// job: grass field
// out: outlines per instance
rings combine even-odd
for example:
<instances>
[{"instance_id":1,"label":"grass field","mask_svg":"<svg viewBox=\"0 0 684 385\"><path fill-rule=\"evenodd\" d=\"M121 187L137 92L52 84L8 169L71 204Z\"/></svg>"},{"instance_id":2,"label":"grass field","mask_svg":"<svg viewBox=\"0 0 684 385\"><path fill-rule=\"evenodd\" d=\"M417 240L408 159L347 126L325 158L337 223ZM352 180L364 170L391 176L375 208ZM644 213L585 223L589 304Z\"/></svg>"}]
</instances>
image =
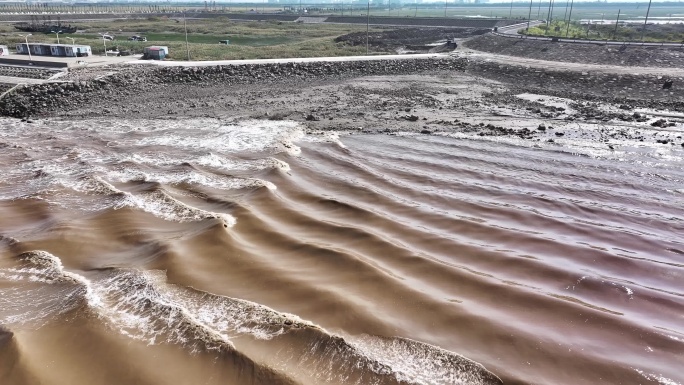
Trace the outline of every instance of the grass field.
<instances>
[{"instance_id":1,"label":"grass field","mask_svg":"<svg viewBox=\"0 0 684 385\"><path fill-rule=\"evenodd\" d=\"M366 26L335 24L307 24L276 22L233 22L226 19L188 19L187 24L191 60L214 60L333 56L341 56L365 54L365 47L354 47L341 43L335 43L334 38L347 33L365 31ZM141 53L144 47L154 45L168 46L171 60L187 60L183 19L155 18L150 19L105 21L74 23L84 33L64 34L60 35L60 43L71 43L73 38L75 43L90 45L95 54L103 53L105 42L109 51L115 47L135 53ZM11 25L1 25L0 30L0 44L14 45L24 40ZM30 42L45 42L56 43L56 34L35 34L30 37ZM108 33L115 36L115 40L103 42L98 33ZM147 37L148 42L128 41L133 34ZM219 40L230 40L230 45L218 45Z\"/></svg>"},{"instance_id":2,"label":"grass field","mask_svg":"<svg viewBox=\"0 0 684 385\"><path fill-rule=\"evenodd\" d=\"M187 19L191 60L245 59L356 55L365 53L365 47L335 43L334 38L348 33L365 31L366 25L340 24L304 24L288 22L237 22L223 18ZM104 52L104 44L98 33L109 33L115 35L115 40L106 42L108 49L116 47L140 54L145 46L156 45L169 46L171 60L186 60L184 23L181 18L155 17L126 20L75 22L81 33L60 36L61 42L83 44L91 45L95 54ZM400 7L393 3L371 8L370 13L375 16L428 17L472 17L527 18L530 13L532 19L563 19L568 13L569 2L556 2L550 13L549 2L533 0L531 8L529 2L486 4L412 4L406 2ZM646 3L575 3L572 13L572 20L615 20L619 11L621 20L640 20L646 14ZM121 5L102 3L98 5L70 6L56 6L59 11L68 10L82 12L148 12L179 11L185 8L204 10L200 4L179 6L167 4ZM316 9L304 2L302 7L307 9L307 15L365 15L367 10L364 4L328 4ZM568 32L569 37L605 39L611 37L612 25L601 26L593 25L588 29L573 21ZM652 21L667 22L672 15L684 19L684 3L654 3L650 15ZM227 4L216 7L215 11L236 12L282 12L285 6L265 3L241 4ZM0 28L0 44L12 45L24 41L10 23L1 23ZM682 41L683 35L674 28L668 32L646 33L646 41ZM640 35L636 27L620 27L616 39L639 40ZM56 35L34 34L30 42L56 42ZM566 23L554 21L549 31L561 36L565 35ZM148 42L128 41L131 35L147 36ZM531 29L530 34L546 35L542 25ZM0 5L0 12L14 9L15 5ZM218 45L219 40L230 40L230 45ZM21 10L40 5L19 5Z\"/></svg>"},{"instance_id":3,"label":"grass field","mask_svg":"<svg viewBox=\"0 0 684 385\"><path fill-rule=\"evenodd\" d=\"M0 12L14 13L21 12L104 13L129 12L181 12L181 10L242 13L250 12L276 13L290 9L291 14L298 14L300 5L308 14L365 15L368 8L364 2L353 4L349 1L333 4L320 4L310 1L270 4L265 2L221 3L213 7L206 8L203 1L181 3L129 3L125 4L103 3L78 3L71 5L56 3L8 3L0 4ZM529 14L534 19L548 19L551 1L532 0L532 7L529 1L502 2L485 4L462 4L452 1L417 4L410 0L385 0L380 6L371 0L371 15L434 17L472 17L527 18ZM645 16L648 0L639 0L635 2L613 2L607 3L574 1L573 19L615 19L619 10L622 18L637 19ZM680 2L662 2L654 1L649 16L656 18L666 18L672 15L684 15L684 4ZM552 19L558 18L559 13L565 13L565 9L570 6L570 1L554 2Z\"/></svg>"}]
</instances>

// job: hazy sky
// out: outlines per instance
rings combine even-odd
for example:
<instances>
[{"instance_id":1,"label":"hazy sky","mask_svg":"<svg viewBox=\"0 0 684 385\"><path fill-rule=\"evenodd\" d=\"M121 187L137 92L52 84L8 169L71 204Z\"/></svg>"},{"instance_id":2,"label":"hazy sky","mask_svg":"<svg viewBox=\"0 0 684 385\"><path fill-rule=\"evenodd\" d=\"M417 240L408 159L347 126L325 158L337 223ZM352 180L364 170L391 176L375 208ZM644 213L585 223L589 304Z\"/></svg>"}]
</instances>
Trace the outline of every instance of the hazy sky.
<instances>
[{"instance_id":1,"label":"hazy sky","mask_svg":"<svg viewBox=\"0 0 684 385\"><path fill-rule=\"evenodd\" d=\"M268 2L266 0L216 0L217 5L234 2L243 3L251 2L258 3ZM607 0L608 3L639 3L648 4L649 0ZM684 7L684 0L653 0L653 4L666 2L679 3ZM204 3L204 0L170 0L172 3L181 1L186 2ZM280 4L298 4L298 0L280 0ZM510 4L511 0L489 0L489 3L506 3ZM317 0L303 0L303 4L312 4L317 3ZM575 3L582 2L598 2L595 0L574 0ZM529 2L529 0L513 0L514 3ZM444 3L444 0L423 0L429 2L439 2ZM410 3L414 0L403 0L404 3ZM557 2L563 2L566 0L554 0ZM156 0L159 2L166 2L166 0ZM534 3L538 3L539 0L533 0ZM351 0L344 0L345 4ZM450 4L455 0L448 0ZM542 0L542 2L546 1L548 3L549 0ZM156 1L154 0L147 0L150 1ZM210 2L215 0L209 0Z\"/></svg>"},{"instance_id":2,"label":"hazy sky","mask_svg":"<svg viewBox=\"0 0 684 385\"><path fill-rule=\"evenodd\" d=\"M639 3L648 4L649 0L607 0L608 3ZM679 3L684 7L684 1L680 0L653 0L653 4L666 2ZM510 5L510 0L490 0L489 3L509 3ZM596 2L596 0L574 0L575 3L582 2ZM526 1L524 0L514 0L515 3ZM533 0L536 4L539 0ZM547 1L549 0L542 0L542 2ZM560 0L556 0L557 3Z\"/></svg>"}]
</instances>

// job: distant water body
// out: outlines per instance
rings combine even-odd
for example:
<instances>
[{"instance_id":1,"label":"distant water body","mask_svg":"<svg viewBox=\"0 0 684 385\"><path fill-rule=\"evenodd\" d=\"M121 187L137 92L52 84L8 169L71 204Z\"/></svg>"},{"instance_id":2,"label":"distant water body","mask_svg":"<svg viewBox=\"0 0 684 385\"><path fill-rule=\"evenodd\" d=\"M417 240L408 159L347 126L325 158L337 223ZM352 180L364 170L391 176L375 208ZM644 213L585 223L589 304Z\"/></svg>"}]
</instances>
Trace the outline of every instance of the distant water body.
<instances>
[{"instance_id":1,"label":"distant water body","mask_svg":"<svg viewBox=\"0 0 684 385\"><path fill-rule=\"evenodd\" d=\"M531 145L511 138L484 138L461 135L310 135L296 122L251 121L235 123L199 119L167 122L132 120L45 121L34 124L0 120L0 378L2 384L518 384L684 384L684 150L677 146L622 142L617 150L571 138Z\"/></svg>"}]
</instances>

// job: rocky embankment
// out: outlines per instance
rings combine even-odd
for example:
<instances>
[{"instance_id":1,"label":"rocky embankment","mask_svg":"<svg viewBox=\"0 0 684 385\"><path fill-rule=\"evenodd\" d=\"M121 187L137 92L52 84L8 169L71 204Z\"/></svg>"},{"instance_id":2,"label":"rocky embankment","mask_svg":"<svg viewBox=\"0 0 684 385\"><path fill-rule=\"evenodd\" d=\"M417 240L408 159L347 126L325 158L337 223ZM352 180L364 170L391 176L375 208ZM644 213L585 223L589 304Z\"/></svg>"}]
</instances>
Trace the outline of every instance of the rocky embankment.
<instances>
[{"instance_id":1,"label":"rocky embankment","mask_svg":"<svg viewBox=\"0 0 684 385\"><path fill-rule=\"evenodd\" d=\"M661 47L619 46L599 44L588 44L566 43L508 38L489 34L474 38L464 43L466 47L476 50L505 55L543 60L591 64L650 67L684 68L684 47Z\"/></svg>"},{"instance_id":2,"label":"rocky embankment","mask_svg":"<svg viewBox=\"0 0 684 385\"><path fill-rule=\"evenodd\" d=\"M92 80L54 83L26 86L14 91L0 100L0 115L22 118L45 114L58 110L65 111L88 104L100 104L105 111L110 102L124 100L131 94L149 93L151 99L161 98L164 86L184 84L215 86L249 85L254 83L265 84L305 84L310 81L376 75L397 75L446 70L453 71L464 71L467 64L466 59L445 57L443 58L364 61L234 65L203 67L165 67L131 66L111 75Z\"/></svg>"},{"instance_id":3,"label":"rocky embankment","mask_svg":"<svg viewBox=\"0 0 684 385\"><path fill-rule=\"evenodd\" d=\"M10 84L0 83L0 95L7 91L11 89L14 85Z\"/></svg>"}]
</instances>

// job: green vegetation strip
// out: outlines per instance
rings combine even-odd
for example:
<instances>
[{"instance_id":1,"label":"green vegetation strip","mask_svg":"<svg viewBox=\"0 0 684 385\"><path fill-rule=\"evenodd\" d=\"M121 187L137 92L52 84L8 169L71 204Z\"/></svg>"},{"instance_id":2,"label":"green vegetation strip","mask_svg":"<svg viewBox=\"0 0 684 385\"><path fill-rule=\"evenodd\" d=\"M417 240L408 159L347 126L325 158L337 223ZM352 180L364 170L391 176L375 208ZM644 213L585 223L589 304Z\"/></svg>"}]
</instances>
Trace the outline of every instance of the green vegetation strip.
<instances>
[{"instance_id":1,"label":"green vegetation strip","mask_svg":"<svg viewBox=\"0 0 684 385\"><path fill-rule=\"evenodd\" d=\"M627 41L642 41L642 34L643 24L619 24L616 30L615 24L582 24L575 22L568 23L561 21L554 21L548 27L548 31L545 24L533 27L526 31L521 29L520 33L532 36L540 36L579 39ZM643 41L650 42L669 42L680 43L684 42L684 24L648 24L646 28Z\"/></svg>"}]
</instances>

